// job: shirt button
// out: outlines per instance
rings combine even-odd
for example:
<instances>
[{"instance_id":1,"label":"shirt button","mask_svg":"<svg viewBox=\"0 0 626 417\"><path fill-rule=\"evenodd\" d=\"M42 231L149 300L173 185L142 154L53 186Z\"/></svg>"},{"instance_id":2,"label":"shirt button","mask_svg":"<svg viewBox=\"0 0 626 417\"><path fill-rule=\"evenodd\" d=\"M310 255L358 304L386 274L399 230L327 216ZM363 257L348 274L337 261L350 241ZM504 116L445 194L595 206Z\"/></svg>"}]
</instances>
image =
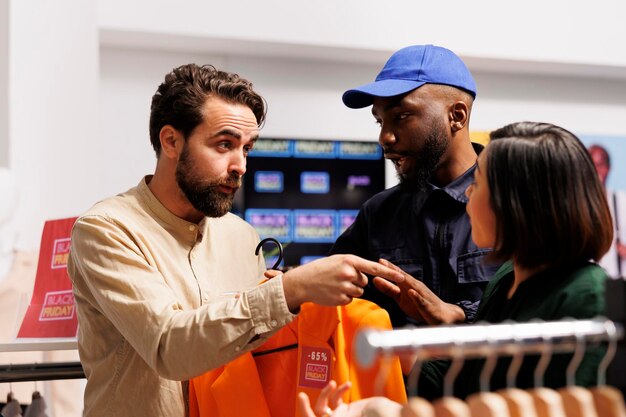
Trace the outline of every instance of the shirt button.
<instances>
[{"instance_id":1,"label":"shirt button","mask_svg":"<svg viewBox=\"0 0 626 417\"><path fill-rule=\"evenodd\" d=\"M271 320L270 322L270 326L272 327L276 327L278 323L277 322L276 320Z\"/></svg>"},{"instance_id":2,"label":"shirt button","mask_svg":"<svg viewBox=\"0 0 626 417\"><path fill-rule=\"evenodd\" d=\"M189 231L193 231L195 230L195 226L191 225L189 225L188 228Z\"/></svg>"},{"instance_id":3,"label":"shirt button","mask_svg":"<svg viewBox=\"0 0 626 417\"><path fill-rule=\"evenodd\" d=\"M190 256L193 260L194 259L196 258L196 254L192 252Z\"/></svg>"},{"instance_id":4,"label":"shirt button","mask_svg":"<svg viewBox=\"0 0 626 417\"><path fill-rule=\"evenodd\" d=\"M204 294L202 297L203 301L206 301L204 302L208 301L208 297L209 298L207 294Z\"/></svg>"},{"instance_id":5,"label":"shirt button","mask_svg":"<svg viewBox=\"0 0 626 417\"><path fill-rule=\"evenodd\" d=\"M236 346L234 350L237 352L238 352L242 349L238 346Z\"/></svg>"}]
</instances>

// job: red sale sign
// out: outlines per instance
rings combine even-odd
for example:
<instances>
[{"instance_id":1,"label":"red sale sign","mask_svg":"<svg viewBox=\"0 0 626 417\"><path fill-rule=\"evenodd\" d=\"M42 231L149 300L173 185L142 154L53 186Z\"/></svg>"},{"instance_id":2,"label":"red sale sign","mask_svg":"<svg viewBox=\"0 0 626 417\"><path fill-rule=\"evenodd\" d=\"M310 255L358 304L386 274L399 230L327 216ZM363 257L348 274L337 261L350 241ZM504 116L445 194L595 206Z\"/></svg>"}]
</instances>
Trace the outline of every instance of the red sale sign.
<instances>
[{"instance_id":1,"label":"red sale sign","mask_svg":"<svg viewBox=\"0 0 626 417\"><path fill-rule=\"evenodd\" d=\"M71 229L77 217L47 221L44 226L33 294L31 300L17 336L19 338L53 338L76 337L78 324L76 314L76 309L71 282L67 273L67 265L70 249L70 241Z\"/></svg>"},{"instance_id":2,"label":"red sale sign","mask_svg":"<svg viewBox=\"0 0 626 417\"><path fill-rule=\"evenodd\" d=\"M299 379L298 385L301 387L316 388L320 389L326 386L331 377L331 372L332 358L330 348L309 346L301 346L300 356Z\"/></svg>"}]
</instances>

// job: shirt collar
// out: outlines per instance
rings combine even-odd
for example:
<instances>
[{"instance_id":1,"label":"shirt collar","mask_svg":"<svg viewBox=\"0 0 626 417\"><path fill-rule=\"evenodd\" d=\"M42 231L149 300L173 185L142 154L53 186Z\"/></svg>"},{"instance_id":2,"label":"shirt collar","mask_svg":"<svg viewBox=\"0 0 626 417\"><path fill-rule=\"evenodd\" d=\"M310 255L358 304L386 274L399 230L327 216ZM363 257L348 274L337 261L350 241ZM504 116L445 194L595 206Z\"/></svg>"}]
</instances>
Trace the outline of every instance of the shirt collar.
<instances>
[{"instance_id":1,"label":"shirt collar","mask_svg":"<svg viewBox=\"0 0 626 417\"><path fill-rule=\"evenodd\" d=\"M469 186L473 181L474 173L478 163L474 163L471 167L460 176L450 183L443 187L438 187L429 182L427 185L427 192L429 195L435 190L441 190L455 200L464 204L468 203L468 199L465 192ZM480 144L472 142L472 145L477 155L484 149L484 146Z\"/></svg>"},{"instance_id":2,"label":"shirt collar","mask_svg":"<svg viewBox=\"0 0 626 417\"><path fill-rule=\"evenodd\" d=\"M148 184L152 177L151 175L147 175L142 179L138 185L138 191L141 197L149 208L158 218L160 220L170 226L179 233L183 235L191 241L195 241L199 231L201 234L206 226L205 218L199 225L185 220L175 215L164 206L152 192L149 187Z\"/></svg>"}]
</instances>

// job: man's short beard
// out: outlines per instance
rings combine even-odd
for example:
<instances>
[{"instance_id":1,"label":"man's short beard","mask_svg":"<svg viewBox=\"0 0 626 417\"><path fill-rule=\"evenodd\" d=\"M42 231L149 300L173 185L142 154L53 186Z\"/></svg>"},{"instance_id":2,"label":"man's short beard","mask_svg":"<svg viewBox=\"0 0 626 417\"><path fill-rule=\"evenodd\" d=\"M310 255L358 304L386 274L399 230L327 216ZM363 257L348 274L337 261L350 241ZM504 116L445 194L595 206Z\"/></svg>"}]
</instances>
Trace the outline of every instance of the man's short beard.
<instances>
[{"instance_id":1,"label":"man's short beard","mask_svg":"<svg viewBox=\"0 0 626 417\"><path fill-rule=\"evenodd\" d=\"M422 149L417 152L409 153L407 156L413 159L413 165L411 170L403 175L398 174L398 178L400 182L400 186L406 190L412 192L423 191L437 168L442 157L448 149L449 143L449 139L444 130L437 128L433 128L428 136Z\"/></svg>"},{"instance_id":2,"label":"man's short beard","mask_svg":"<svg viewBox=\"0 0 626 417\"><path fill-rule=\"evenodd\" d=\"M226 180L204 181L197 176L194 163L191 161L187 145L185 145L176 168L176 180L178 185L183 192L185 196L193 207L208 217L222 217L231 210L234 198L234 194L226 194L218 190L221 184L232 186L241 184L239 175L232 175Z\"/></svg>"}]
</instances>

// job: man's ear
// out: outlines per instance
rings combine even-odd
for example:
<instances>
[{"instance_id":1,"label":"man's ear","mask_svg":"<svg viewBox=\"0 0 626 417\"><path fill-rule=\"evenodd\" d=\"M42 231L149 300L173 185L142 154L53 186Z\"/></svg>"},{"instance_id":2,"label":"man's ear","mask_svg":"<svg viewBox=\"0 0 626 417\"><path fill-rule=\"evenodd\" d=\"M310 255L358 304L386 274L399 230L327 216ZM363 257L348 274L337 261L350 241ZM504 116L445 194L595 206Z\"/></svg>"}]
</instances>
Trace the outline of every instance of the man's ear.
<instances>
[{"instance_id":1,"label":"man's ear","mask_svg":"<svg viewBox=\"0 0 626 417\"><path fill-rule=\"evenodd\" d=\"M450 108L449 115L449 119L452 132L456 132L464 128L468 123L469 114L468 107L466 103L462 101L456 101Z\"/></svg>"},{"instance_id":2,"label":"man's ear","mask_svg":"<svg viewBox=\"0 0 626 417\"><path fill-rule=\"evenodd\" d=\"M161 128L159 136L160 141L161 145L161 153L168 158L177 159L182 151L184 143L184 138L182 134L176 129L170 125L166 125Z\"/></svg>"}]
</instances>

